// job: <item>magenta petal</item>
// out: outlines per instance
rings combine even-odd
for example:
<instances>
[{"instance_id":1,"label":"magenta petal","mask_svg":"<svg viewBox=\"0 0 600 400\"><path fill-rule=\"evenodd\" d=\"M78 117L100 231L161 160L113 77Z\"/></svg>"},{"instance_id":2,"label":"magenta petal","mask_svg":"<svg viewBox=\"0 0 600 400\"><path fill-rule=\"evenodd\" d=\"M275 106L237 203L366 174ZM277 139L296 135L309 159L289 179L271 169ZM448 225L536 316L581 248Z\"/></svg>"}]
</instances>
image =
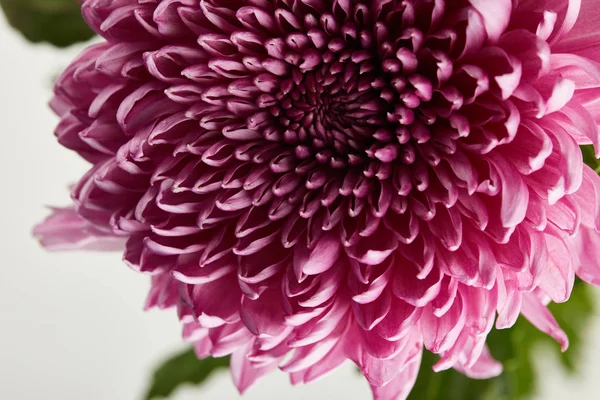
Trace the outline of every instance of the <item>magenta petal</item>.
<instances>
[{"instance_id":1,"label":"magenta petal","mask_svg":"<svg viewBox=\"0 0 600 400\"><path fill-rule=\"evenodd\" d=\"M236 287L235 275L231 274L219 280L210 282L204 284L188 285L189 295L192 307L197 317L202 318L212 325L218 326L224 323L239 322L239 300L242 296ZM220 299L219 292L223 286L229 287L231 292L226 299Z\"/></svg>"},{"instance_id":2,"label":"magenta petal","mask_svg":"<svg viewBox=\"0 0 600 400\"><path fill-rule=\"evenodd\" d=\"M440 317L435 317L430 310L425 311L421 320L421 328L424 344L427 349L435 353L439 353L448 350L453 346L465 324L468 305L464 303L461 297L457 297L454 303L447 313Z\"/></svg>"},{"instance_id":3,"label":"magenta petal","mask_svg":"<svg viewBox=\"0 0 600 400\"><path fill-rule=\"evenodd\" d=\"M211 351L212 357L222 357L231 354L241 347L243 347L251 339L252 335L244 326L244 325L238 322L234 324L228 324L218 327L213 328L209 330L209 338L212 344Z\"/></svg>"},{"instance_id":4,"label":"magenta petal","mask_svg":"<svg viewBox=\"0 0 600 400\"><path fill-rule=\"evenodd\" d=\"M422 312L422 308L417 308L393 296L389 312L386 315L373 329L379 336L390 341L397 340L401 338L411 331L413 325L420 317Z\"/></svg>"},{"instance_id":5,"label":"magenta petal","mask_svg":"<svg viewBox=\"0 0 600 400\"><path fill-rule=\"evenodd\" d=\"M396 249L397 241L394 235L382 233L382 236L375 234L363 239L355 246L347 249L346 251L349 256L359 262L370 265L376 265L385 261L388 256Z\"/></svg>"},{"instance_id":6,"label":"magenta petal","mask_svg":"<svg viewBox=\"0 0 600 400\"><path fill-rule=\"evenodd\" d=\"M363 304L357 303L352 303L354 314L359 325L366 330L371 330L389 314L392 303L392 297L389 291L384 291L379 297L368 303Z\"/></svg>"},{"instance_id":7,"label":"magenta petal","mask_svg":"<svg viewBox=\"0 0 600 400\"><path fill-rule=\"evenodd\" d=\"M308 249L301 245L295 247L294 256L294 266L295 270L300 271L305 274L312 275L323 273L333 266L340 254L341 248L341 244L338 238L332 233L326 233L315 245L313 249Z\"/></svg>"},{"instance_id":8,"label":"magenta petal","mask_svg":"<svg viewBox=\"0 0 600 400\"><path fill-rule=\"evenodd\" d=\"M183 328L184 332L183 336L185 340L189 340L194 342L194 351L196 355L199 359L204 359L210 356L212 345L208 336L208 329L199 328L195 323L186 324Z\"/></svg>"},{"instance_id":9,"label":"magenta petal","mask_svg":"<svg viewBox=\"0 0 600 400\"><path fill-rule=\"evenodd\" d=\"M341 335L339 340L335 343L332 349L317 363L302 371L299 371L291 374L292 382L294 384L302 382L303 383L307 383L322 377L326 375L342 364L347 358L345 350L346 341L350 339L345 333L349 331L350 324L347 321L342 323L345 328Z\"/></svg>"},{"instance_id":10,"label":"magenta petal","mask_svg":"<svg viewBox=\"0 0 600 400\"><path fill-rule=\"evenodd\" d=\"M363 340L363 348L368 354L380 360L388 360L392 359L401 353L405 351L405 347L409 340L409 336L406 336L398 340L387 340L372 331L361 330L360 332Z\"/></svg>"},{"instance_id":11,"label":"magenta petal","mask_svg":"<svg viewBox=\"0 0 600 400\"><path fill-rule=\"evenodd\" d=\"M264 292L257 300L251 300L245 297L242 301L241 311L240 312L241 318L244 323L251 332L256 335L277 336L286 328L283 325L283 309L281 308L279 299L281 295L276 289ZM271 304L278 305L274 310L269 305Z\"/></svg>"},{"instance_id":12,"label":"magenta petal","mask_svg":"<svg viewBox=\"0 0 600 400\"><path fill-rule=\"evenodd\" d=\"M417 278L418 268L416 265L408 261L406 261L400 265L392 282L392 288L394 295L408 303L418 307L422 307L426 305L434 299L439 294L441 286L441 282L443 275L439 269L435 268L430 272L428 276L423 279Z\"/></svg>"},{"instance_id":13,"label":"magenta petal","mask_svg":"<svg viewBox=\"0 0 600 400\"><path fill-rule=\"evenodd\" d=\"M358 280L365 277L357 277L358 272L351 273L348 279L348 284L351 290L356 293L352 298L354 302L361 304L365 304L375 300L381 295L386 288L389 281L392 275L395 258L390 256L384 263L379 266L382 271L380 275L371 276L366 282ZM368 266L367 266L368 270L372 269ZM355 263L359 269L358 263Z\"/></svg>"},{"instance_id":14,"label":"magenta petal","mask_svg":"<svg viewBox=\"0 0 600 400\"><path fill-rule=\"evenodd\" d=\"M318 363L314 365L307 369L304 373L303 382L308 383L323 377L325 376L335 369L340 366L346 361L346 357L342 350L340 345L338 344Z\"/></svg>"},{"instance_id":15,"label":"magenta petal","mask_svg":"<svg viewBox=\"0 0 600 400\"><path fill-rule=\"evenodd\" d=\"M331 352L339 341L339 332L334 332L329 336L313 344L297 348L290 359L280 366L280 369L285 372L291 373L300 371L311 367L317 364ZM337 326L338 331L343 330L344 325Z\"/></svg>"},{"instance_id":16,"label":"magenta petal","mask_svg":"<svg viewBox=\"0 0 600 400\"><path fill-rule=\"evenodd\" d=\"M218 261L201 267L202 266L191 264L185 264L177 266L172 272L173 277L179 281L191 284L201 284L211 282L234 272L237 266L232 263L222 265L222 260Z\"/></svg>"},{"instance_id":17,"label":"magenta petal","mask_svg":"<svg viewBox=\"0 0 600 400\"><path fill-rule=\"evenodd\" d=\"M179 299L179 286L177 281L168 274L159 274L152 277L151 287L146 300L145 309L147 310L156 307L163 309L169 308L176 305Z\"/></svg>"},{"instance_id":18,"label":"magenta petal","mask_svg":"<svg viewBox=\"0 0 600 400\"><path fill-rule=\"evenodd\" d=\"M337 300L332 306L331 309L321 316L315 318L311 321L298 329L296 337L294 338L288 343L290 347L297 347L312 344L324 338L334 331L338 325L348 318L348 304L341 300Z\"/></svg>"}]
</instances>

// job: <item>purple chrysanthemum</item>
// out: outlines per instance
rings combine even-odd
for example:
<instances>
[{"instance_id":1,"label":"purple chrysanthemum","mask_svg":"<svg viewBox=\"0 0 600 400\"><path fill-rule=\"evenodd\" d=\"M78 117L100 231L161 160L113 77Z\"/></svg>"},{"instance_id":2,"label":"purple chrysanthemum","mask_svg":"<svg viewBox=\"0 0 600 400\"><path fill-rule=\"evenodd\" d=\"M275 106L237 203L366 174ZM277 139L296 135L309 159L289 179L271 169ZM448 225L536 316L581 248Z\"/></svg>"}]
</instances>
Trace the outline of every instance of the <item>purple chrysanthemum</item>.
<instances>
[{"instance_id":1,"label":"purple chrysanthemum","mask_svg":"<svg viewBox=\"0 0 600 400\"><path fill-rule=\"evenodd\" d=\"M576 274L589 283L600 283L600 178L583 164L578 144L599 144L600 64L588 58L600 57L592 16L598 1L580 0L87 0L82 2L85 19L107 41L87 49L59 78L52 106L62 119L56 133L61 144L76 151L94 165L73 190L74 208L59 210L36 230L49 248L125 246L125 260L133 269L153 275L148 307L177 307L186 340L193 342L199 357L232 355L231 371L240 391L277 366L290 374L293 383L310 382L350 359L358 365L371 384L376 399L404 399L415 381L423 348L442 356L434 369L455 368L473 378L492 377L502 370L484 346L491 327L510 328L520 313L567 347L567 339L544 304L568 300Z\"/></svg>"}]
</instances>

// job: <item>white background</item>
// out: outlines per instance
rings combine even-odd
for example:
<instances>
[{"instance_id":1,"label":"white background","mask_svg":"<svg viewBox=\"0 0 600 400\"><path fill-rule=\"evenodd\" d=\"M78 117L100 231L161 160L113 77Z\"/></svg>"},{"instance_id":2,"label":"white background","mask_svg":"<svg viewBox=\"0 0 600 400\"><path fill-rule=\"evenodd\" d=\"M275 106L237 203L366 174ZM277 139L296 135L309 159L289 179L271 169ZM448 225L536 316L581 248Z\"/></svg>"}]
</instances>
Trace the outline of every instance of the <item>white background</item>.
<instances>
[{"instance_id":1,"label":"white background","mask_svg":"<svg viewBox=\"0 0 600 400\"><path fill-rule=\"evenodd\" d=\"M94 254L86 253L50 254L43 251L31 237L31 227L48 213L43 205L66 205L69 200L67 186L84 173L87 167L77 156L58 145L52 133L57 120L46 105L50 97L52 78L82 49L56 50L46 46L31 46L9 28L0 16L0 365L0 398L10 400L137 400L142 398L152 367L171 353L182 349L179 324L173 312L142 312L148 282L146 277L136 274L123 265L118 254ZM587 339L588 347L581 362L582 375L567 379L554 358L539 350L541 389L538 399L597 399L600 386L600 317L595 316ZM291 387L285 374L277 372L263 380L245 395L244 399L370 399L367 384L355 373L353 365L346 365L332 375L316 383L301 387ZM188 388L178 392L174 400L205 399L238 399L227 373L223 371L200 390Z\"/></svg>"}]
</instances>

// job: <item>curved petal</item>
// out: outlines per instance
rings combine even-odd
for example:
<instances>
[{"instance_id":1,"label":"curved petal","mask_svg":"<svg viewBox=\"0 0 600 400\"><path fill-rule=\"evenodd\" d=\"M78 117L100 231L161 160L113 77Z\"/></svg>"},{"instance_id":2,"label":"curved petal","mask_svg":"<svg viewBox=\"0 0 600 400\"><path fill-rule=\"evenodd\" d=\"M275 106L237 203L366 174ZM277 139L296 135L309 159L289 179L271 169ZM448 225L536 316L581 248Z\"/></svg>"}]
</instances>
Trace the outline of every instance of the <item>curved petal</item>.
<instances>
[{"instance_id":1,"label":"curved petal","mask_svg":"<svg viewBox=\"0 0 600 400\"><path fill-rule=\"evenodd\" d=\"M232 354L230 362L230 370L233 382L239 391L242 394L255 384L259 378L274 370L277 366L277 362L268 366L256 368L250 362L247 358L247 354L250 346L238 350Z\"/></svg>"},{"instance_id":2,"label":"curved petal","mask_svg":"<svg viewBox=\"0 0 600 400\"><path fill-rule=\"evenodd\" d=\"M523 295L522 314L538 329L554 338L558 342L561 344L561 348L563 352L567 350L569 343L568 339L564 331L560 327L551 313L533 293L527 293Z\"/></svg>"},{"instance_id":3,"label":"curved petal","mask_svg":"<svg viewBox=\"0 0 600 400\"><path fill-rule=\"evenodd\" d=\"M512 10L512 0L497 0L492 3L486 0L470 0L471 5L481 14L489 41L494 42L498 40L507 27L509 23Z\"/></svg>"},{"instance_id":4,"label":"curved petal","mask_svg":"<svg viewBox=\"0 0 600 400\"><path fill-rule=\"evenodd\" d=\"M375 386L371 386L374 400L403 400L407 398L415 383L417 378L421 363L422 354L420 351L417 357L390 382L386 385L381 387Z\"/></svg>"},{"instance_id":5,"label":"curved petal","mask_svg":"<svg viewBox=\"0 0 600 400\"><path fill-rule=\"evenodd\" d=\"M577 17L570 30L566 34L556 38L558 39L553 45L553 51L558 52L563 52L574 53L582 56L600 61L600 33L597 28L597 23L600 17L600 2L597 0L584 0L582 1L571 1L568 3L573 3L573 11L579 2L580 9Z\"/></svg>"}]
</instances>

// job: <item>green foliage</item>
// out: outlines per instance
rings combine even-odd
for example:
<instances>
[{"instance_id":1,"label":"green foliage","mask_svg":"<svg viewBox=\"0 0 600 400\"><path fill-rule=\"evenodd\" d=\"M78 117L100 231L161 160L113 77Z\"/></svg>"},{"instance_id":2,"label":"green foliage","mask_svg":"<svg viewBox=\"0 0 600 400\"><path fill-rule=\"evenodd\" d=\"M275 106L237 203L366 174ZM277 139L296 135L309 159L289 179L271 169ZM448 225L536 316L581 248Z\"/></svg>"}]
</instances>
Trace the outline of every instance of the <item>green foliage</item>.
<instances>
[{"instance_id":1,"label":"green foliage","mask_svg":"<svg viewBox=\"0 0 600 400\"><path fill-rule=\"evenodd\" d=\"M80 5L77 0L0 0L0 6L4 11L10 24L19 31L30 41L36 43L47 42L59 47L65 47L75 43L90 39L95 34L87 25L81 16Z\"/></svg>"},{"instance_id":2,"label":"green foliage","mask_svg":"<svg viewBox=\"0 0 600 400\"><path fill-rule=\"evenodd\" d=\"M536 390L536 374L534 369L533 352L540 343L546 343L560 354L560 346L549 337L536 329L521 316L513 328L502 330L494 330L490 333L487 342L491 352L504 366L504 373L498 377L488 380L472 380L452 370L436 373L431 370L438 358L429 352L425 352L416 384L408 400L519 400L529 398ZM562 304L550 304L550 309L561 326L569 336L570 344L569 350L561 355L561 360L567 371L576 372L577 361L582 349L582 335L589 320L594 311L593 295L589 286L578 280L569 301Z\"/></svg>"},{"instance_id":3,"label":"green foliage","mask_svg":"<svg viewBox=\"0 0 600 400\"><path fill-rule=\"evenodd\" d=\"M596 171L596 173L600 173L600 160L596 159L594 149L592 145L583 145L585 146L580 146L582 151L584 163L586 164Z\"/></svg>"},{"instance_id":4,"label":"green foliage","mask_svg":"<svg viewBox=\"0 0 600 400\"><path fill-rule=\"evenodd\" d=\"M198 360L192 348L172 357L166 361L155 370L152 383L146 395L145 400L166 398L172 394L176 389L185 384L192 384L199 385L206 381L214 371L224 368L228 368L229 364L229 357L221 358L209 358L202 360Z\"/></svg>"}]
</instances>

